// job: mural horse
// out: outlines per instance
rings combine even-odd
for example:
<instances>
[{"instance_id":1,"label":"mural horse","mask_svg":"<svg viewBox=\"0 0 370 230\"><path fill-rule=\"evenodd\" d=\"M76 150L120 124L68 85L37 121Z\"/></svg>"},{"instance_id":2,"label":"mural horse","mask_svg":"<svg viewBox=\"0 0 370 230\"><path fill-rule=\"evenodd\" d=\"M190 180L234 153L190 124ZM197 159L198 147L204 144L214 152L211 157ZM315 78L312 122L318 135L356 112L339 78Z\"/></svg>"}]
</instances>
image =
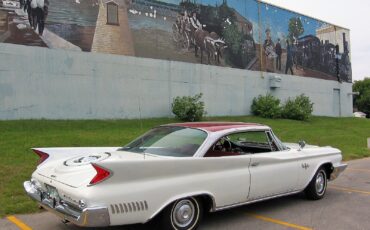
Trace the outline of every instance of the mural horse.
<instances>
[{"instance_id":1,"label":"mural horse","mask_svg":"<svg viewBox=\"0 0 370 230\"><path fill-rule=\"evenodd\" d=\"M211 56L214 56L215 61L218 65L220 61L220 57L222 57L222 53L225 48L227 47L224 41L214 32L209 33L209 32L202 29L197 29L199 30L196 30L194 35L195 45L194 43L195 51L195 56L198 57L198 48L200 51L201 59L201 63L203 63L203 52L207 52L206 53L208 57L208 64L210 64Z\"/></svg>"}]
</instances>

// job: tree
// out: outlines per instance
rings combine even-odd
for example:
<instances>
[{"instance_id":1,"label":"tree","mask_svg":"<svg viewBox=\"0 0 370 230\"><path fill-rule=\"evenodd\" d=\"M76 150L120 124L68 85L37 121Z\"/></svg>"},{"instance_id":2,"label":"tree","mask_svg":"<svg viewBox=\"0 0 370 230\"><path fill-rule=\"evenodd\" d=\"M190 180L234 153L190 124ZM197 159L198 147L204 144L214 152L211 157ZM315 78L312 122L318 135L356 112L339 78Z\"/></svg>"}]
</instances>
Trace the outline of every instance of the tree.
<instances>
[{"instance_id":1,"label":"tree","mask_svg":"<svg viewBox=\"0 0 370 230\"><path fill-rule=\"evenodd\" d=\"M359 95L354 97L354 105L358 110L363 112L366 113L368 118L370 118L370 78L366 78L363 80L359 81L355 81L355 82L353 85L353 90L354 92L358 92L361 94Z\"/></svg>"},{"instance_id":2,"label":"tree","mask_svg":"<svg viewBox=\"0 0 370 230\"><path fill-rule=\"evenodd\" d=\"M227 45L228 45L228 49L226 51L226 56L229 61L235 66L240 68L244 68L243 65L241 55L241 48L243 41L243 33L239 32L238 28L236 24L233 24L229 25L229 24L225 22L221 25L224 25L225 29L223 31L223 36Z\"/></svg>"},{"instance_id":3,"label":"tree","mask_svg":"<svg viewBox=\"0 0 370 230\"><path fill-rule=\"evenodd\" d=\"M240 50L241 45L243 40L243 35L239 32L238 27L234 24L228 25L227 26L225 22L225 27L226 27L223 32L223 37L224 35L225 40L230 47L230 50L235 54L237 54Z\"/></svg>"},{"instance_id":4,"label":"tree","mask_svg":"<svg viewBox=\"0 0 370 230\"><path fill-rule=\"evenodd\" d=\"M292 43L301 36L304 32L304 28L302 23L299 17L294 17L289 20L289 26L288 30L289 34L288 37L291 43Z\"/></svg>"}]
</instances>

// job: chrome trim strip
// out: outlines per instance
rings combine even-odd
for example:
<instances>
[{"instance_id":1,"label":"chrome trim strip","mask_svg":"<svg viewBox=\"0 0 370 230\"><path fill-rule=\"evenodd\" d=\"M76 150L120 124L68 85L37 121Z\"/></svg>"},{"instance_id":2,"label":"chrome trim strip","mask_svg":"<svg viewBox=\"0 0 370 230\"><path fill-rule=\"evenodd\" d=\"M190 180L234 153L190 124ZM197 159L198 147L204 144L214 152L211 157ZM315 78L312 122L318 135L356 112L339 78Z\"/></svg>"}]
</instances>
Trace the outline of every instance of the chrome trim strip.
<instances>
[{"instance_id":1,"label":"chrome trim strip","mask_svg":"<svg viewBox=\"0 0 370 230\"><path fill-rule=\"evenodd\" d=\"M279 151L283 151L288 150L286 146L283 143L275 134L271 128L269 131L271 135L274 140L274 141L277 146L279 150Z\"/></svg>"},{"instance_id":2,"label":"chrome trim strip","mask_svg":"<svg viewBox=\"0 0 370 230\"><path fill-rule=\"evenodd\" d=\"M272 152L273 148L272 150L272 141L274 141L269 139L273 139L269 136L271 136L271 132L269 131L265 131L265 134L267 138L271 152ZM277 148L280 148L277 146L276 144Z\"/></svg>"},{"instance_id":3,"label":"chrome trim strip","mask_svg":"<svg viewBox=\"0 0 370 230\"><path fill-rule=\"evenodd\" d=\"M330 175L330 180L334 180L335 179L347 168L348 164L340 164L340 165L333 167L333 171Z\"/></svg>"},{"instance_id":4,"label":"chrome trim strip","mask_svg":"<svg viewBox=\"0 0 370 230\"><path fill-rule=\"evenodd\" d=\"M213 212L221 211L224 210L232 208L241 206L258 202L268 200L285 196L296 194L302 192L302 190L296 190L296 191L285 193L280 194L267 197L257 199L244 202L237 203L214 208L212 211Z\"/></svg>"}]
</instances>

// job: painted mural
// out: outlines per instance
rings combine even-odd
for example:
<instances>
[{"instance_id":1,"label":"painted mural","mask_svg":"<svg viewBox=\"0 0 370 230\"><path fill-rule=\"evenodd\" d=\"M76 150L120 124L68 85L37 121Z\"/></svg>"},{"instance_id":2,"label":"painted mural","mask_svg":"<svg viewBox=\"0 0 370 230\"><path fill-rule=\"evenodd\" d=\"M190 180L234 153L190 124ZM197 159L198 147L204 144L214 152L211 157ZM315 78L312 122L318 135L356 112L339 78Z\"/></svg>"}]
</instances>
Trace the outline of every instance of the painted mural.
<instances>
[{"instance_id":1,"label":"painted mural","mask_svg":"<svg viewBox=\"0 0 370 230\"><path fill-rule=\"evenodd\" d=\"M287 74L348 82L352 82L350 55L349 31L345 29L287 10L254 0L14 0L0 1L0 42L90 52L105 53L197 63L283 74Z\"/></svg>"}]
</instances>

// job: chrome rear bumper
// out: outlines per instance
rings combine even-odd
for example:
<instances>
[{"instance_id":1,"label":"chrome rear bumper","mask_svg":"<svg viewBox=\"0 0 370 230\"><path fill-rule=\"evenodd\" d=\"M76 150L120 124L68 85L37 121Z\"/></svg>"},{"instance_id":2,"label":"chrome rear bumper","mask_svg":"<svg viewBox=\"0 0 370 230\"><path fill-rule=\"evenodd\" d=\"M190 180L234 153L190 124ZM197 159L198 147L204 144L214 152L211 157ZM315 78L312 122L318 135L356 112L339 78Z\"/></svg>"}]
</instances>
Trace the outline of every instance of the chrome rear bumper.
<instances>
[{"instance_id":1,"label":"chrome rear bumper","mask_svg":"<svg viewBox=\"0 0 370 230\"><path fill-rule=\"evenodd\" d=\"M334 180L335 179L346 169L348 165L346 164L341 164L339 165L335 167L334 167L333 171L330 175L330 180Z\"/></svg>"},{"instance_id":2,"label":"chrome rear bumper","mask_svg":"<svg viewBox=\"0 0 370 230\"><path fill-rule=\"evenodd\" d=\"M79 226L90 227L105 227L110 225L109 210L105 207L92 207L88 208L80 209L68 204L62 200L57 201L54 199L47 196L49 195L34 183L30 181L24 181L24 188L28 195L33 199L39 202L42 207L58 216L64 220L72 223Z\"/></svg>"}]
</instances>

